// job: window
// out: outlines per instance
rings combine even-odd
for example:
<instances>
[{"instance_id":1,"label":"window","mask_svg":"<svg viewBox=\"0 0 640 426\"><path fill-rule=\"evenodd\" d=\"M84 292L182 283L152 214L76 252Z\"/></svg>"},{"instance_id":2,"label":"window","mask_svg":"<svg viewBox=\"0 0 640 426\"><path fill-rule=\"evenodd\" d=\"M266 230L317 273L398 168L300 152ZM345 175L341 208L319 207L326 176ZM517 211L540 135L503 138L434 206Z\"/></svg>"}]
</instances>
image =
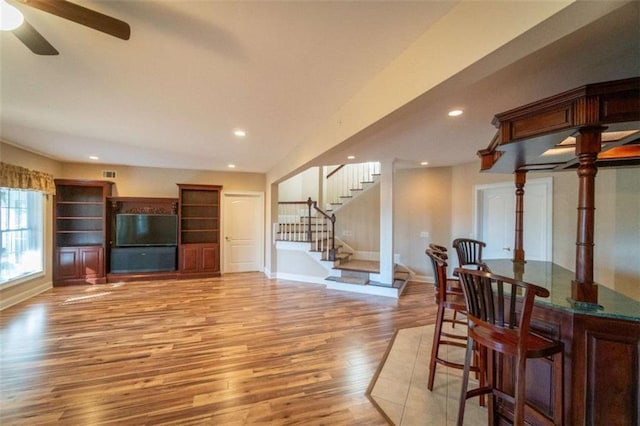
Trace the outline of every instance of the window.
<instances>
[{"instance_id":1,"label":"window","mask_svg":"<svg viewBox=\"0 0 640 426\"><path fill-rule=\"evenodd\" d=\"M43 224L44 220L43 207L43 193L36 191L0 188L0 284L38 273L43 272Z\"/></svg>"}]
</instances>

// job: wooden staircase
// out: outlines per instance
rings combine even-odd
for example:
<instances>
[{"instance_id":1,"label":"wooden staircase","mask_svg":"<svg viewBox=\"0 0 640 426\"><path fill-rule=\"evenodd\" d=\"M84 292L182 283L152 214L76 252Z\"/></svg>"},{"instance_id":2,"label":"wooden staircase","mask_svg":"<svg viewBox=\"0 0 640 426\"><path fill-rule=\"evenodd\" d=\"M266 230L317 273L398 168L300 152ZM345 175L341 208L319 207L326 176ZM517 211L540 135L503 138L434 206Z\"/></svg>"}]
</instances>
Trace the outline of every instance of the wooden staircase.
<instances>
[{"instance_id":1,"label":"wooden staircase","mask_svg":"<svg viewBox=\"0 0 640 426\"><path fill-rule=\"evenodd\" d=\"M274 232L278 241L293 243L309 244L308 253L327 270L328 276L325 280L328 288L355 292L397 297L401 294L411 273L396 266L393 284L380 283L380 263L376 261L352 259L352 251L335 237L334 228L336 218L333 212L355 199L362 193L376 184L380 171L380 163L364 163L338 166L327 175L325 188L326 210L319 208L317 203L310 198L306 201L283 202L279 203L278 221L277 228Z\"/></svg>"},{"instance_id":2,"label":"wooden staircase","mask_svg":"<svg viewBox=\"0 0 640 426\"><path fill-rule=\"evenodd\" d=\"M380 175L380 163L376 162L350 164L338 166L326 175L324 188L325 212L335 212L355 199L361 194L376 184Z\"/></svg>"},{"instance_id":3,"label":"wooden staircase","mask_svg":"<svg viewBox=\"0 0 640 426\"><path fill-rule=\"evenodd\" d=\"M409 279L410 273L397 265L395 266L394 277L394 282L390 284L381 283L375 279L380 274L380 265L378 261L349 259L335 266L332 270L330 276L326 278L327 283L327 288L359 292L362 293L382 295L394 297L399 297L402 293Z\"/></svg>"}]
</instances>

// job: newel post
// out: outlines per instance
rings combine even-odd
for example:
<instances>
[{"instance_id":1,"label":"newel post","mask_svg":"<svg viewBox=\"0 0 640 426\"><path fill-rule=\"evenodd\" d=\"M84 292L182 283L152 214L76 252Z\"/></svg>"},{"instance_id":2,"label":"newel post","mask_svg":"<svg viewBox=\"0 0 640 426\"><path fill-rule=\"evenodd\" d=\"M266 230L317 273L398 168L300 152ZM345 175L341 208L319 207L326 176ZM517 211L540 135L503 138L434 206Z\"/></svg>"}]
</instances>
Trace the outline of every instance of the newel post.
<instances>
[{"instance_id":1,"label":"newel post","mask_svg":"<svg viewBox=\"0 0 640 426\"><path fill-rule=\"evenodd\" d=\"M515 185L516 189L515 194L515 229L514 252L513 262L525 263L525 255L523 239L524 219L524 195L525 193L524 188L526 181L526 171L515 171Z\"/></svg>"},{"instance_id":2,"label":"newel post","mask_svg":"<svg viewBox=\"0 0 640 426\"><path fill-rule=\"evenodd\" d=\"M579 162L577 172L579 180L579 186L577 216L576 258L575 279L572 283L572 298L578 302L598 303L598 289L593 280L594 246L595 216L595 177L597 173L596 158L601 149L601 134L605 128L600 126L580 128L576 143L576 152Z\"/></svg>"},{"instance_id":3,"label":"newel post","mask_svg":"<svg viewBox=\"0 0 640 426\"><path fill-rule=\"evenodd\" d=\"M307 231L306 229L307 236L306 242L311 242L312 240L312 207L314 203L311 198L310 196L307 201L308 210Z\"/></svg>"}]
</instances>

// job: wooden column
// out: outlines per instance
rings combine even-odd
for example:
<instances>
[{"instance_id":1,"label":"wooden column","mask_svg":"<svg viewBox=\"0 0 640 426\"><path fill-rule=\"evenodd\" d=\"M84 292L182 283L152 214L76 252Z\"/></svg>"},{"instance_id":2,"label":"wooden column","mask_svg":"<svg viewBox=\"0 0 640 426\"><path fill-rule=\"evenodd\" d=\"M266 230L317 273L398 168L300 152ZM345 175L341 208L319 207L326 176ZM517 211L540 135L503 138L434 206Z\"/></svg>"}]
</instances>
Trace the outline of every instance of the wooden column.
<instances>
[{"instance_id":1,"label":"wooden column","mask_svg":"<svg viewBox=\"0 0 640 426\"><path fill-rule=\"evenodd\" d=\"M595 126L581 128L576 143L576 154L579 160L579 166L577 171L579 182L576 252L576 258L575 279L572 284L572 298L580 302L597 303L598 297L597 287L593 280L594 242L595 214L595 177L597 173L597 167L595 163L597 156L601 149L601 137L604 127Z\"/></svg>"},{"instance_id":2,"label":"wooden column","mask_svg":"<svg viewBox=\"0 0 640 426\"><path fill-rule=\"evenodd\" d=\"M516 188L515 195L515 230L514 253L513 261L523 263L525 262L525 253L523 244L523 231L524 223L523 219L524 211L524 188L526 180L526 171L515 171L515 184Z\"/></svg>"}]
</instances>

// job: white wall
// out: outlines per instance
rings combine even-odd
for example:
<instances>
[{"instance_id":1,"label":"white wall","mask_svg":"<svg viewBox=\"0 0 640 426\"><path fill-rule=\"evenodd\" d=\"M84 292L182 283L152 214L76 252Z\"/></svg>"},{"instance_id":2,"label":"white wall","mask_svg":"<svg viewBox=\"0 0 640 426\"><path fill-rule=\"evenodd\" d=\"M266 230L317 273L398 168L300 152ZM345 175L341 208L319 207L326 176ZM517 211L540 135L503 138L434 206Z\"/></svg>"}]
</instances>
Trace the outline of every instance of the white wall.
<instances>
[{"instance_id":1,"label":"white wall","mask_svg":"<svg viewBox=\"0 0 640 426\"><path fill-rule=\"evenodd\" d=\"M440 245L449 246L451 241L451 167L443 168L428 168L402 169L396 171L394 186L395 230L394 244L396 253L399 257L399 262L410 267L420 277L434 277L431 264L425 253L428 243L435 243Z\"/></svg>"},{"instance_id":2,"label":"white wall","mask_svg":"<svg viewBox=\"0 0 640 426\"><path fill-rule=\"evenodd\" d=\"M615 211L612 216L616 225L612 236L613 240L614 263L613 280L616 290L640 301L640 168L627 168L610 171L615 174L616 180L615 184L616 198L614 206Z\"/></svg>"},{"instance_id":3,"label":"white wall","mask_svg":"<svg viewBox=\"0 0 640 426\"><path fill-rule=\"evenodd\" d=\"M363 252L379 252L380 248L380 188L378 184L366 190L364 193L359 193L356 198L341 208L336 213L336 237L343 241L356 251Z\"/></svg>"},{"instance_id":4,"label":"white wall","mask_svg":"<svg viewBox=\"0 0 640 426\"><path fill-rule=\"evenodd\" d=\"M115 182L112 196L131 197L161 197L178 198L178 184L202 184L223 185L223 190L250 191L265 191L265 175L260 173L226 172L161 168L92 164L70 163L62 163L60 174L55 177L74 179L85 179L108 180ZM116 179L103 179L102 170L112 170L116 172Z\"/></svg>"},{"instance_id":5,"label":"white wall","mask_svg":"<svg viewBox=\"0 0 640 426\"><path fill-rule=\"evenodd\" d=\"M328 275L328 271L317 262L311 258L309 254L303 251L282 249L277 249L277 274L278 278L297 279L321 283Z\"/></svg>"},{"instance_id":6,"label":"white wall","mask_svg":"<svg viewBox=\"0 0 640 426\"><path fill-rule=\"evenodd\" d=\"M279 201L306 201L310 196L314 201L318 201L319 193L319 167L312 167L280 183L278 187Z\"/></svg>"}]
</instances>

